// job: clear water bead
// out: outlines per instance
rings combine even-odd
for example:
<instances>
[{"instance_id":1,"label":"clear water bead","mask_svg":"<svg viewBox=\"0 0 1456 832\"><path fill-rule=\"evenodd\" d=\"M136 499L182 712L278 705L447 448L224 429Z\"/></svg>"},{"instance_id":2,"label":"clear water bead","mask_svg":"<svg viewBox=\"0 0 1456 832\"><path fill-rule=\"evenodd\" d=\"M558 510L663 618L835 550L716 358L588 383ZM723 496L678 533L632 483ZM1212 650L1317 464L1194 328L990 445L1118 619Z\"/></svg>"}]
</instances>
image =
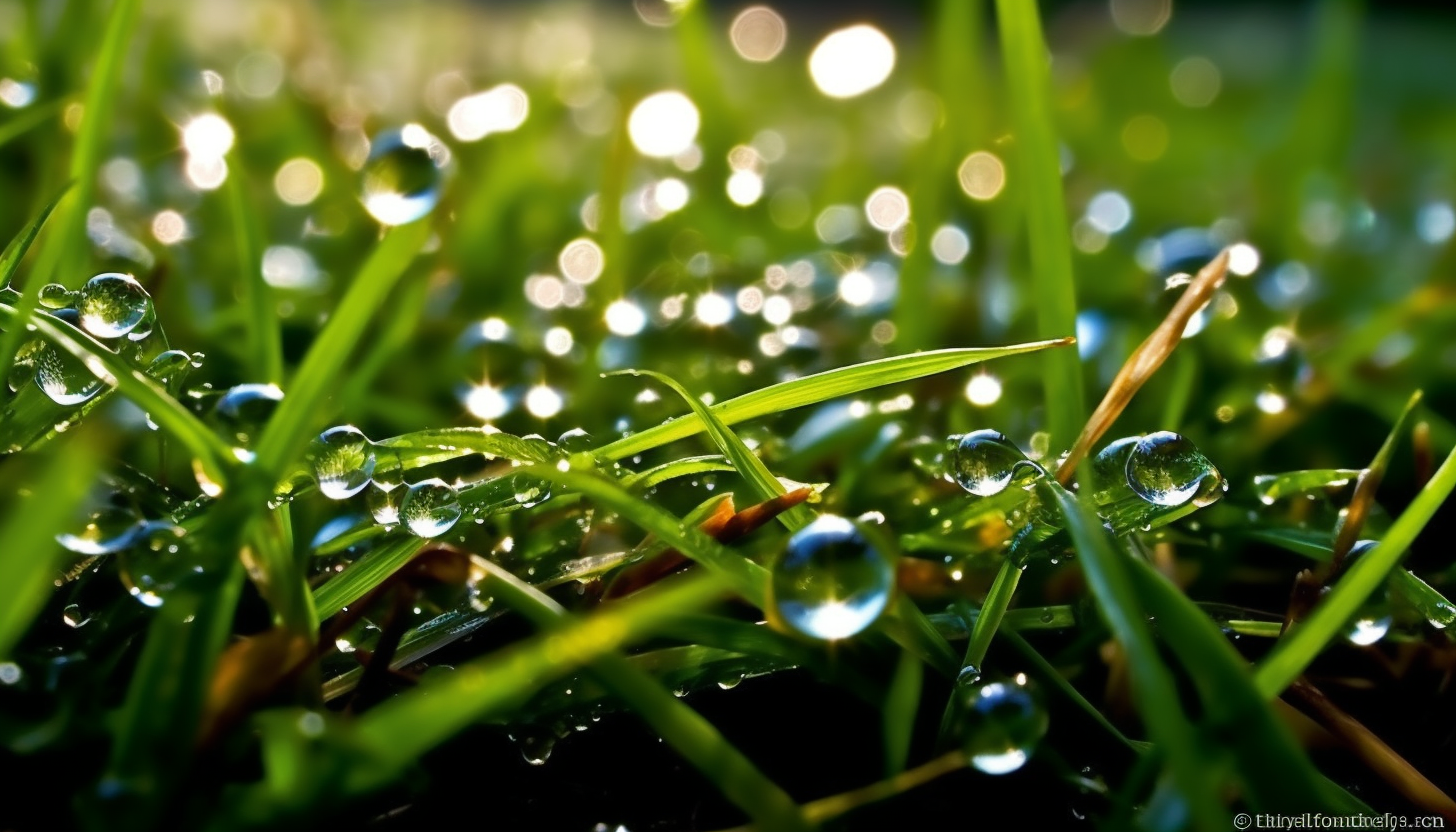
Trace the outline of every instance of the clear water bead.
<instances>
[{"instance_id":1,"label":"clear water bead","mask_svg":"<svg viewBox=\"0 0 1456 832\"><path fill-rule=\"evenodd\" d=\"M805 635L824 640L843 639L859 633L875 621L887 606L894 586L894 565L851 520L832 515L823 515L794 534L773 567L771 588L774 608L785 623Z\"/></svg>"},{"instance_id":2,"label":"clear water bead","mask_svg":"<svg viewBox=\"0 0 1456 832\"><path fill-rule=\"evenodd\" d=\"M48 309L62 309L74 305L76 298L76 294L61 284L51 283L41 287L38 296L39 305Z\"/></svg>"},{"instance_id":3,"label":"clear water bead","mask_svg":"<svg viewBox=\"0 0 1456 832\"><path fill-rule=\"evenodd\" d=\"M134 544L118 552L120 577L131 595L147 606L160 607L171 592L186 579L203 571L184 545L186 530L167 521L149 521L137 532Z\"/></svg>"},{"instance_id":4,"label":"clear water bead","mask_svg":"<svg viewBox=\"0 0 1456 832\"><path fill-rule=\"evenodd\" d=\"M416 123L401 128L386 130L373 138L363 169L362 200L367 210L376 220L387 225L403 225L429 214L439 201L445 169L450 160L450 152L441 141Z\"/></svg>"},{"instance_id":5,"label":"clear water bead","mask_svg":"<svg viewBox=\"0 0 1456 832\"><path fill-rule=\"evenodd\" d=\"M249 383L235 386L227 390L216 402L213 412L214 418L219 427L229 434L229 439L246 444L256 437L284 397L283 391L274 384L263 384Z\"/></svg>"},{"instance_id":6,"label":"clear water bead","mask_svg":"<svg viewBox=\"0 0 1456 832\"><path fill-rule=\"evenodd\" d=\"M79 291L76 306L82 328L99 338L119 338L133 331L147 316L151 300L144 288L130 275L118 273L104 273L91 278Z\"/></svg>"},{"instance_id":7,"label":"clear water bead","mask_svg":"<svg viewBox=\"0 0 1456 832\"><path fill-rule=\"evenodd\" d=\"M320 492L329 499L342 500L354 496L368 485L375 471L376 459L372 443L361 431L350 425L342 425L325 430L314 443L312 461Z\"/></svg>"},{"instance_id":8,"label":"clear water bead","mask_svg":"<svg viewBox=\"0 0 1456 832\"><path fill-rule=\"evenodd\" d=\"M112 554L132 545L144 522L135 514L129 510L117 507L106 507L89 515L85 523L79 531L62 533L56 536L57 542L71 552L89 556Z\"/></svg>"},{"instance_id":9,"label":"clear water bead","mask_svg":"<svg viewBox=\"0 0 1456 832\"><path fill-rule=\"evenodd\" d=\"M87 369L80 359L50 344L40 344L26 359L33 370L35 382L50 400L60 405L69 406L84 403L99 394L104 386L103 382ZM74 325L79 324L78 313L73 309L62 309L52 313L53 317Z\"/></svg>"},{"instance_id":10,"label":"clear water bead","mask_svg":"<svg viewBox=\"0 0 1456 832\"><path fill-rule=\"evenodd\" d=\"M366 503L375 522L385 526L394 526L400 522L400 504L405 490L392 487L388 489L381 487L376 483L369 488L366 498Z\"/></svg>"},{"instance_id":11,"label":"clear water bead","mask_svg":"<svg viewBox=\"0 0 1456 832\"><path fill-rule=\"evenodd\" d=\"M1018 465L1028 461L1019 448L1000 432L986 428L963 435L957 444L954 456L954 479L969 493L979 496L991 496L1004 490L1010 483Z\"/></svg>"},{"instance_id":12,"label":"clear water bead","mask_svg":"<svg viewBox=\"0 0 1456 832\"><path fill-rule=\"evenodd\" d=\"M456 490L439 478L432 478L409 486L400 505L399 518L412 533L421 538L433 538L448 532L461 517L462 513Z\"/></svg>"},{"instance_id":13,"label":"clear water bead","mask_svg":"<svg viewBox=\"0 0 1456 832\"><path fill-rule=\"evenodd\" d=\"M987 774L999 775L1013 772L1023 766L1047 730L1048 717L1039 699L1022 676L1013 681L991 682L956 689L959 699L957 732L961 740L963 749L974 767Z\"/></svg>"},{"instance_id":14,"label":"clear water bead","mask_svg":"<svg viewBox=\"0 0 1456 832\"><path fill-rule=\"evenodd\" d=\"M1178 434L1167 431L1159 431L1143 437L1137 441L1126 461L1126 474L1128 485L1138 496L1157 505L1174 507L1184 505L1197 494L1204 479L1218 474L1192 442Z\"/></svg>"}]
</instances>

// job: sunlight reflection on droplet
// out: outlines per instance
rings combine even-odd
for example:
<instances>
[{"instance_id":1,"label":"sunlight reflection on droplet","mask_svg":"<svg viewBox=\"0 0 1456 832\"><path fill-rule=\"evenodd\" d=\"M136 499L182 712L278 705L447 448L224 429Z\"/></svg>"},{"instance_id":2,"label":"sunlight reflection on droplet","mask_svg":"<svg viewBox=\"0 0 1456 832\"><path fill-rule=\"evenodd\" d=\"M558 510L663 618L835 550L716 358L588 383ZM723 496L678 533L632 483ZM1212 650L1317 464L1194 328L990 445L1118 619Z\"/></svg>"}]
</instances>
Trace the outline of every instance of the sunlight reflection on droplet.
<instances>
[{"instance_id":1,"label":"sunlight reflection on droplet","mask_svg":"<svg viewBox=\"0 0 1456 832\"><path fill-rule=\"evenodd\" d=\"M1273 327L1264 334L1255 355L1256 360L1265 361L1280 358L1286 354L1295 337L1293 332L1285 327Z\"/></svg>"},{"instance_id":2,"label":"sunlight reflection on droplet","mask_svg":"<svg viewBox=\"0 0 1456 832\"><path fill-rule=\"evenodd\" d=\"M1239 243L1230 247L1228 269L1235 275L1246 277L1254 273L1259 267L1261 258L1257 249L1246 243Z\"/></svg>"},{"instance_id":3,"label":"sunlight reflection on droplet","mask_svg":"<svg viewBox=\"0 0 1456 832\"><path fill-rule=\"evenodd\" d=\"M932 254L938 262L947 265L959 265L970 253L971 242L967 233L956 226L944 225L937 229L933 235L930 244Z\"/></svg>"},{"instance_id":4,"label":"sunlight reflection on droplet","mask_svg":"<svg viewBox=\"0 0 1456 832\"><path fill-rule=\"evenodd\" d=\"M690 148L697 134L700 122L698 110L689 98L677 91L666 91L653 94L642 100L634 107L628 122L628 130L632 143L643 155L659 158L672 157Z\"/></svg>"},{"instance_id":5,"label":"sunlight reflection on droplet","mask_svg":"<svg viewBox=\"0 0 1456 832\"><path fill-rule=\"evenodd\" d=\"M758 174L750 170L740 170L734 172L729 178L726 185L726 191L731 201L737 205L746 206L754 204L761 198L763 191L763 180Z\"/></svg>"},{"instance_id":6,"label":"sunlight reflection on droplet","mask_svg":"<svg viewBox=\"0 0 1456 832\"><path fill-rule=\"evenodd\" d=\"M217 159L225 155L234 146L235 134L230 124L221 116L209 113L196 117L183 127L182 135L184 147L192 156Z\"/></svg>"},{"instance_id":7,"label":"sunlight reflection on droplet","mask_svg":"<svg viewBox=\"0 0 1456 832\"><path fill-rule=\"evenodd\" d=\"M604 267L604 254L599 245L590 239L581 238L568 243L562 250L557 261L564 276L577 283L586 284L593 282L601 275Z\"/></svg>"},{"instance_id":8,"label":"sunlight reflection on droplet","mask_svg":"<svg viewBox=\"0 0 1456 832\"><path fill-rule=\"evenodd\" d=\"M976 200L985 201L992 199L1000 193L1005 184L1005 168L1000 159L992 153L985 151L976 151L967 156L958 170L958 178L962 188L967 195Z\"/></svg>"},{"instance_id":9,"label":"sunlight reflection on droplet","mask_svg":"<svg viewBox=\"0 0 1456 832\"><path fill-rule=\"evenodd\" d=\"M544 340L544 345L548 353L557 356L563 356L570 352L574 343L574 339L570 330L557 326L547 331Z\"/></svg>"},{"instance_id":10,"label":"sunlight reflection on droplet","mask_svg":"<svg viewBox=\"0 0 1456 832\"><path fill-rule=\"evenodd\" d=\"M298 206L306 205L314 201L321 192L324 180L322 168L310 158L298 157L285 162L279 169L274 179L274 188L280 199L288 204Z\"/></svg>"},{"instance_id":11,"label":"sunlight reflection on droplet","mask_svg":"<svg viewBox=\"0 0 1456 832\"><path fill-rule=\"evenodd\" d=\"M689 190L686 184L679 179L670 177L659 181L652 188L652 199L656 206L665 213L671 213L679 210L686 206L690 196Z\"/></svg>"},{"instance_id":12,"label":"sunlight reflection on droplet","mask_svg":"<svg viewBox=\"0 0 1456 832\"><path fill-rule=\"evenodd\" d=\"M187 233L187 225L183 216L176 211L168 209L160 212L154 216L151 226L152 234L156 240L164 245L172 245L183 239Z\"/></svg>"},{"instance_id":13,"label":"sunlight reflection on droplet","mask_svg":"<svg viewBox=\"0 0 1456 832\"><path fill-rule=\"evenodd\" d=\"M979 373L971 377L965 388L965 395L968 401L975 406L986 407L996 403L1002 395L1002 385L998 377L985 373Z\"/></svg>"},{"instance_id":14,"label":"sunlight reflection on droplet","mask_svg":"<svg viewBox=\"0 0 1456 832\"><path fill-rule=\"evenodd\" d=\"M874 297L875 291L874 283L871 277L863 271L855 270L842 275L838 285L838 292L841 298L848 304L852 306L863 306L871 302Z\"/></svg>"},{"instance_id":15,"label":"sunlight reflection on droplet","mask_svg":"<svg viewBox=\"0 0 1456 832\"><path fill-rule=\"evenodd\" d=\"M781 295L771 295L763 301L762 314L766 322L778 326L785 324L791 319L793 312L793 304L788 298Z\"/></svg>"},{"instance_id":16,"label":"sunlight reflection on droplet","mask_svg":"<svg viewBox=\"0 0 1456 832\"><path fill-rule=\"evenodd\" d=\"M865 215L870 225L878 230L891 231L901 226L910 218L910 204L907 196L897 188L886 186L876 189L865 202Z\"/></svg>"},{"instance_id":17,"label":"sunlight reflection on droplet","mask_svg":"<svg viewBox=\"0 0 1456 832\"><path fill-rule=\"evenodd\" d=\"M558 414L564 407L564 400L560 392L549 386L542 384L533 387L528 391L525 400L525 407L532 415L542 419L550 418Z\"/></svg>"},{"instance_id":18,"label":"sunlight reflection on droplet","mask_svg":"<svg viewBox=\"0 0 1456 832\"><path fill-rule=\"evenodd\" d=\"M635 336L642 331L646 323L646 316L642 309L636 304L626 300L618 300L609 305L605 312L605 321L608 328L614 334L625 337Z\"/></svg>"},{"instance_id":19,"label":"sunlight reflection on droplet","mask_svg":"<svg viewBox=\"0 0 1456 832\"><path fill-rule=\"evenodd\" d=\"M812 79L821 92L833 98L849 98L865 93L879 86L888 78L894 67L896 55L892 42L879 30L867 24L860 24L833 32L824 38L815 48L810 58L809 67Z\"/></svg>"},{"instance_id":20,"label":"sunlight reflection on droplet","mask_svg":"<svg viewBox=\"0 0 1456 832\"><path fill-rule=\"evenodd\" d=\"M786 43L787 29L784 19L770 8L763 6L753 6L742 11L733 21L730 28L730 39L736 52L746 60L756 62L770 61L780 53Z\"/></svg>"},{"instance_id":21,"label":"sunlight reflection on droplet","mask_svg":"<svg viewBox=\"0 0 1456 832\"><path fill-rule=\"evenodd\" d=\"M479 94L462 97L451 106L447 118L449 128L453 136L462 141L473 142L493 133L514 131L525 121L529 112L529 99L524 90L513 84L502 84Z\"/></svg>"},{"instance_id":22,"label":"sunlight reflection on droplet","mask_svg":"<svg viewBox=\"0 0 1456 832\"><path fill-rule=\"evenodd\" d=\"M510 409L510 401L502 391L488 384L482 384L468 388L463 397L463 403L467 410L478 419L489 421L503 417Z\"/></svg>"},{"instance_id":23,"label":"sunlight reflection on droplet","mask_svg":"<svg viewBox=\"0 0 1456 832\"><path fill-rule=\"evenodd\" d=\"M714 292L710 292L699 296L694 303L694 317L701 323L707 326L718 326L728 322L734 314L734 308L732 302L722 295Z\"/></svg>"}]
</instances>

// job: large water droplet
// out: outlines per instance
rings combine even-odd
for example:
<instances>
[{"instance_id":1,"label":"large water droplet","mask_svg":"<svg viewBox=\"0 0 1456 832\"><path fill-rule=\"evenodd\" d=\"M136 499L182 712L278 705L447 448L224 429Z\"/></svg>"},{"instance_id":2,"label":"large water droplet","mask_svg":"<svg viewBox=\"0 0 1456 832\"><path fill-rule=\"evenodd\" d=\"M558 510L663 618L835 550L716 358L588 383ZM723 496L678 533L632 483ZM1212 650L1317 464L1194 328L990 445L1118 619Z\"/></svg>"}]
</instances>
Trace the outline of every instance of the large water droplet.
<instances>
[{"instance_id":1,"label":"large water droplet","mask_svg":"<svg viewBox=\"0 0 1456 832\"><path fill-rule=\"evenodd\" d=\"M1047 729L1049 718L1035 694L1019 676L1016 681L992 682L956 689L960 698L957 730L964 750L974 767L985 773L996 775L1009 773L1023 766Z\"/></svg>"},{"instance_id":2,"label":"large water droplet","mask_svg":"<svg viewBox=\"0 0 1456 832\"><path fill-rule=\"evenodd\" d=\"M361 198L368 212L385 225L400 225L414 221L428 214L439 201L444 170L450 159L450 153L442 142L417 124L410 124L398 129L385 130L372 139L370 152L363 168L363 188Z\"/></svg>"},{"instance_id":3,"label":"large water droplet","mask_svg":"<svg viewBox=\"0 0 1456 832\"><path fill-rule=\"evenodd\" d=\"M139 531L143 528L143 521L129 510L117 507L107 507L91 514L80 531L63 533L56 536L57 542L70 551L89 556L112 554L131 545Z\"/></svg>"},{"instance_id":4,"label":"large water droplet","mask_svg":"<svg viewBox=\"0 0 1456 832\"><path fill-rule=\"evenodd\" d=\"M38 296L39 303L42 307L53 310L66 308L73 305L76 300L76 294L63 285L56 283L50 283L41 287Z\"/></svg>"},{"instance_id":5,"label":"large water droplet","mask_svg":"<svg viewBox=\"0 0 1456 832\"><path fill-rule=\"evenodd\" d=\"M116 273L104 273L91 278L80 290L76 305L82 328L99 338L117 338L127 335L146 317L150 300L144 288L131 275Z\"/></svg>"},{"instance_id":6,"label":"large water droplet","mask_svg":"<svg viewBox=\"0 0 1456 832\"><path fill-rule=\"evenodd\" d=\"M202 570L184 546L185 529L165 521L149 521L136 535L135 544L118 553L120 577L130 594L147 606L160 607L168 594L189 577Z\"/></svg>"},{"instance_id":7,"label":"large water droplet","mask_svg":"<svg viewBox=\"0 0 1456 832\"><path fill-rule=\"evenodd\" d=\"M34 352L30 362L34 371L34 380L47 397L56 403L65 406L81 404L96 396L104 387L103 382L87 369L80 359L50 344L43 344ZM53 317L75 325L78 321L78 313L72 309L64 309L51 313Z\"/></svg>"},{"instance_id":8,"label":"large water droplet","mask_svg":"<svg viewBox=\"0 0 1456 832\"><path fill-rule=\"evenodd\" d=\"M169 381L183 371L191 368L191 356L186 352L179 350L167 350L155 356L147 366L146 374L161 381Z\"/></svg>"},{"instance_id":9,"label":"large water droplet","mask_svg":"<svg viewBox=\"0 0 1456 832\"><path fill-rule=\"evenodd\" d=\"M1157 505L1176 507L1188 502L1199 492L1200 485L1205 478L1216 474L1210 463L1190 441L1178 434L1167 431L1159 431L1140 438L1126 460L1126 476L1129 487L1142 498Z\"/></svg>"},{"instance_id":10,"label":"large water droplet","mask_svg":"<svg viewBox=\"0 0 1456 832\"><path fill-rule=\"evenodd\" d=\"M551 494L551 483L529 474L520 473L512 475L511 481L515 502L523 507L529 507L534 506L550 498Z\"/></svg>"},{"instance_id":11,"label":"large water droplet","mask_svg":"<svg viewBox=\"0 0 1456 832\"><path fill-rule=\"evenodd\" d=\"M462 511L455 489L440 479L434 478L410 485L400 505L399 516L404 525L414 534L423 538L434 538L450 530L461 517Z\"/></svg>"},{"instance_id":12,"label":"large water droplet","mask_svg":"<svg viewBox=\"0 0 1456 832\"><path fill-rule=\"evenodd\" d=\"M772 573L772 596L776 611L787 624L806 635L825 640L840 639L855 635L873 623L888 605L894 582L893 564L853 522L839 516L823 515L795 533L774 566Z\"/></svg>"},{"instance_id":13,"label":"large water droplet","mask_svg":"<svg viewBox=\"0 0 1456 832\"><path fill-rule=\"evenodd\" d=\"M372 444L362 432L350 425L342 425L325 430L315 442L312 452L312 461L320 492L330 499L341 500L354 496L368 485L375 469L376 459Z\"/></svg>"},{"instance_id":14,"label":"large water droplet","mask_svg":"<svg viewBox=\"0 0 1456 832\"><path fill-rule=\"evenodd\" d=\"M246 445L258 434L284 397L283 391L273 384L248 383L235 386L227 390L215 403L213 413L215 422L227 434L229 439Z\"/></svg>"},{"instance_id":15,"label":"large water droplet","mask_svg":"<svg viewBox=\"0 0 1456 832\"><path fill-rule=\"evenodd\" d=\"M397 525L400 521L400 504L404 493L402 489L396 488L385 489L376 484L368 490L366 498L367 505L375 522L381 525L390 526Z\"/></svg>"},{"instance_id":16,"label":"large water droplet","mask_svg":"<svg viewBox=\"0 0 1456 832\"><path fill-rule=\"evenodd\" d=\"M1019 448L1000 432L988 429L975 431L962 436L957 445L954 457L954 478L966 491L979 496L989 496L999 493L1009 485L1018 465L1028 462Z\"/></svg>"}]
</instances>

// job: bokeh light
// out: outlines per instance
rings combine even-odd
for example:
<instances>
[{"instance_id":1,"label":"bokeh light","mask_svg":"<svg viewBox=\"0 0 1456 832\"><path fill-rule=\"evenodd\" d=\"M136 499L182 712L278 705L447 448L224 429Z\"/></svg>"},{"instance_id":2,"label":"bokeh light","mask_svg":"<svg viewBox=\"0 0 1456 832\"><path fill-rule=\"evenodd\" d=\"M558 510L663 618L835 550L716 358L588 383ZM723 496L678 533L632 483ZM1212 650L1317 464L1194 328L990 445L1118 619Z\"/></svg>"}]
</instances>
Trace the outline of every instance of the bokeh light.
<instances>
[{"instance_id":1,"label":"bokeh light","mask_svg":"<svg viewBox=\"0 0 1456 832\"><path fill-rule=\"evenodd\" d=\"M958 169L958 179L962 189L972 199L986 201L995 198L1005 186L1006 178L1004 165L996 155L986 151L976 151L967 156Z\"/></svg>"},{"instance_id":2,"label":"bokeh light","mask_svg":"<svg viewBox=\"0 0 1456 832\"><path fill-rule=\"evenodd\" d=\"M824 38L812 52L809 63L811 78L822 93L833 98L848 98L860 95L876 88L887 80L895 65L896 53L892 42L879 30L867 24L860 24L833 32Z\"/></svg>"},{"instance_id":3,"label":"bokeh light","mask_svg":"<svg viewBox=\"0 0 1456 832\"><path fill-rule=\"evenodd\" d=\"M730 26L730 39L735 50L745 60L756 62L767 62L777 57L784 47L787 39L787 27L784 20L777 12L765 6L752 6L740 12Z\"/></svg>"},{"instance_id":4,"label":"bokeh light","mask_svg":"<svg viewBox=\"0 0 1456 832\"><path fill-rule=\"evenodd\" d=\"M644 155L657 158L669 158L685 151L691 146L698 133L700 122L698 110L688 97L677 91L664 91L649 96L640 101L631 112L628 123L628 132L634 146Z\"/></svg>"}]
</instances>

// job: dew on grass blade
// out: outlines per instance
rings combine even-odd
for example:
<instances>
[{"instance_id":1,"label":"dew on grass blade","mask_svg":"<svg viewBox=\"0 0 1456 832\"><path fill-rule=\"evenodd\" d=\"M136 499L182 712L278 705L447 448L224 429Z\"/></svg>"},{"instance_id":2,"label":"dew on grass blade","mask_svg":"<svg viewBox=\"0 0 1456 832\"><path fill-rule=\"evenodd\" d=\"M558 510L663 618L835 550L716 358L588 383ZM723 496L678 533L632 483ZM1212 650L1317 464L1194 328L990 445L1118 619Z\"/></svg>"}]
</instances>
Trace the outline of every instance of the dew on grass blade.
<instances>
[{"instance_id":1,"label":"dew on grass blade","mask_svg":"<svg viewBox=\"0 0 1456 832\"><path fill-rule=\"evenodd\" d=\"M515 502L522 507L529 507L534 506L550 498L551 494L551 484L545 480L523 473L512 474L511 486Z\"/></svg>"},{"instance_id":2,"label":"dew on grass blade","mask_svg":"<svg viewBox=\"0 0 1456 832\"><path fill-rule=\"evenodd\" d=\"M421 538L433 538L448 532L461 517L462 511L455 489L437 477L409 486L402 499L399 509L399 518L410 532Z\"/></svg>"},{"instance_id":3,"label":"dew on grass blade","mask_svg":"<svg viewBox=\"0 0 1456 832\"><path fill-rule=\"evenodd\" d=\"M89 556L113 554L131 545L143 527L143 521L129 509L111 506L103 508L90 514L82 527L74 532L66 532L56 535L57 542L71 552Z\"/></svg>"},{"instance_id":4,"label":"dew on grass blade","mask_svg":"<svg viewBox=\"0 0 1456 832\"><path fill-rule=\"evenodd\" d=\"M408 124L401 128L384 131L373 138L362 172L363 185L361 198L368 212L378 221L387 225L402 225L421 218L432 211L440 199L445 171L452 156L444 144L418 124Z\"/></svg>"},{"instance_id":5,"label":"dew on grass blade","mask_svg":"<svg viewBox=\"0 0 1456 832\"><path fill-rule=\"evenodd\" d=\"M970 493L979 496L991 496L1004 490L1010 483L1017 466L1028 461L1019 448L1000 432L988 428L966 434L959 439L954 456L953 474L957 483Z\"/></svg>"},{"instance_id":6,"label":"dew on grass blade","mask_svg":"<svg viewBox=\"0 0 1456 832\"><path fill-rule=\"evenodd\" d=\"M376 523L386 526L394 526L400 522L400 504L403 496L404 490L397 488L385 489L373 483L367 493L366 502L372 516Z\"/></svg>"},{"instance_id":7,"label":"dew on grass blade","mask_svg":"<svg viewBox=\"0 0 1456 832\"><path fill-rule=\"evenodd\" d=\"M146 370L146 374L155 379L166 381L174 377L180 372L190 368L192 359L188 353L180 350L167 350L155 356L149 363Z\"/></svg>"},{"instance_id":8,"label":"dew on grass blade","mask_svg":"<svg viewBox=\"0 0 1456 832\"><path fill-rule=\"evenodd\" d=\"M201 568L190 556L184 545L186 531L181 527L165 521L149 521L136 533L135 544L118 553L120 577L131 595L148 607L161 607L170 592L191 575L201 572Z\"/></svg>"},{"instance_id":9,"label":"dew on grass blade","mask_svg":"<svg viewBox=\"0 0 1456 832\"><path fill-rule=\"evenodd\" d=\"M25 357L34 371L34 380L47 397L57 404L65 406L81 404L96 396L104 387L104 383L91 372L80 359L50 344L41 344ZM79 323L78 313L73 309L62 309L52 313L53 317L74 325Z\"/></svg>"},{"instance_id":10,"label":"dew on grass blade","mask_svg":"<svg viewBox=\"0 0 1456 832\"><path fill-rule=\"evenodd\" d=\"M1128 456L1126 464L1126 474L1129 487L1142 498L1157 505L1173 507L1180 506L1194 498L1206 478L1219 476L1217 471L1190 441L1178 434L1167 431L1159 431L1140 438Z\"/></svg>"},{"instance_id":11,"label":"dew on grass blade","mask_svg":"<svg viewBox=\"0 0 1456 832\"><path fill-rule=\"evenodd\" d=\"M1046 732L1048 725L1048 714L1023 675L1012 680L989 682L957 687L958 709L956 729L964 750L974 767L987 774L999 775L1012 772L1022 767Z\"/></svg>"},{"instance_id":12,"label":"dew on grass blade","mask_svg":"<svg viewBox=\"0 0 1456 832\"><path fill-rule=\"evenodd\" d=\"M1346 628L1345 637L1348 642L1356 646L1368 646L1378 643L1389 633L1393 623L1393 616L1386 589L1383 587L1363 603ZM1378 546L1379 541L1371 539L1358 540L1346 556L1345 569L1349 568L1360 558Z\"/></svg>"},{"instance_id":13,"label":"dew on grass blade","mask_svg":"<svg viewBox=\"0 0 1456 832\"><path fill-rule=\"evenodd\" d=\"M91 615L79 604L73 603L66 606L62 612L62 620L68 626L74 628L78 628L83 626L91 621Z\"/></svg>"},{"instance_id":14,"label":"dew on grass blade","mask_svg":"<svg viewBox=\"0 0 1456 832\"><path fill-rule=\"evenodd\" d=\"M375 473L376 459L374 448L368 438L354 426L344 425L327 429L317 439L312 450L312 463L320 492L330 499L341 500L354 496L366 487Z\"/></svg>"},{"instance_id":15,"label":"dew on grass blade","mask_svg":"<svg viewBox=\"0 0 1456 832\"><path fill-rule=\"evenodd\" d=\"M91 278L78 292L76 302L81 327L98 338L118 338L128 334L146 318L151 299L145 290L131 275L116 273L104 273Z\"/></svg>"},{"instance_id":16,"label":"dew on grass blade","mask_svg":"<svg viewBox=\"0 0 1456 832\"><path fill-rule=\"evenodd\" d=\"M225 433L228 440L246 444L259 433L284 397L283 391L274 384L247 383L231 387L220 397L214 406L213 414L215 422Z\"/></svg>"},{"instance_id":17,"label":"dew on grass blade","mask_svg":"<svg viewBox=\"0 0 1456 832\"><path fill-rule=\"evenodd\" d=\"M77 299L77 294L58 283L50 283L41 287L38 296L39 305L48 309L62 309L73 305Z\"/></svg>"},{"instance_id":18,"label":"dew on grass blade","mask_svg":"<svg viewBox=\"0 0 1456 832\"><path fill-rule=\"evenodd\" d=\"M893 564L853 522L839 516L823 515L794 534L773 567L771 586L774 609L784 622L797 631L815 638L827 640L848 638L870 626L887 607L894 584Z\"/></svg>"}]
</instances>

